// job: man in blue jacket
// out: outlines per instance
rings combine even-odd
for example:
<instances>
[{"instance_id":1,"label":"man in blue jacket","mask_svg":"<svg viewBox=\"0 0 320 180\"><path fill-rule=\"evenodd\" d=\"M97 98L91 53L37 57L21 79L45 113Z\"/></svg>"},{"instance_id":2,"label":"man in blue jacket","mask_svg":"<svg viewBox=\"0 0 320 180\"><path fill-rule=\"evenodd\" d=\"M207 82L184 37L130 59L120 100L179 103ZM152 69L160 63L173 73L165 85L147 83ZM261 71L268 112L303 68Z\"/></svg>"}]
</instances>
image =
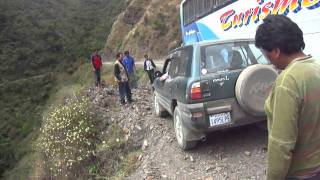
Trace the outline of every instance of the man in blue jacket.
<instances>
[{"instance_id":1,"label":"man in blue jacket","mask_svg":"<svg viewBox=\"0 0 320 180\"><path fill-rule=\"evenodd\" d=\"M125 67L129 77L130 86L133 87L137 87L135 76L135 62L133 57L131 55L130 57L129 51L125 51L124 56L125 54L123 61L123 63Z\"/></svg>"}]
</instances>

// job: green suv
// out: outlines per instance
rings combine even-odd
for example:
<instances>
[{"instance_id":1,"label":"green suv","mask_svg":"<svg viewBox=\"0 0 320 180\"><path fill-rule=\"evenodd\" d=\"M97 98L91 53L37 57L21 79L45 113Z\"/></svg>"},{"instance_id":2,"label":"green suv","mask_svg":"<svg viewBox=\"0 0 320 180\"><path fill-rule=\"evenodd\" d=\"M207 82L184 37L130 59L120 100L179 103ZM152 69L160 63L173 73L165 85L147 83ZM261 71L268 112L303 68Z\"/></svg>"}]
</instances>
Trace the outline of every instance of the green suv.
<instances>
[{"instance_id":1,"label":"green suv","mask_svg":"<svg viewBox=\"0 0 320 180\"><path fill-rule=\"evenodd\" d=\"M264 103L266 97L278 73L269 62L260 50L255 47L253 40L247 39L240 39L238 40L214 41L197 43L179 48L172 51L165 62L162 72L156 72L157 77L153 84L154 88L154 108L156 116L163 116L168 113L174 116L174 126L177 140L180 147L185 150L195 147L197 141L206 139L206 133L214 131L253 123L265 120Z\"/></svg>"}]
</instances>

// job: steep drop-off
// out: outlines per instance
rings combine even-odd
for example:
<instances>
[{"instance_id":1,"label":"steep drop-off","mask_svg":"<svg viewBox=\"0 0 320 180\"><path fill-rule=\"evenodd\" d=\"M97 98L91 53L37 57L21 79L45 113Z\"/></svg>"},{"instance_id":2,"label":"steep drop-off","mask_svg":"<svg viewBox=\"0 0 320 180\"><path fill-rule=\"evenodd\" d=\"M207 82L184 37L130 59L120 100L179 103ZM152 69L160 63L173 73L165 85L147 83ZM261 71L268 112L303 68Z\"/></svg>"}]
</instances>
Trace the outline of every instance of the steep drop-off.
<instances>
[{"instance_id":1,"label":"steep drop-off","mask_svg":"<svg viewBox=\"0 0 320 180\"><path fill-rule=\"evenodd\" d=\"M44 110L49 98L56 90L57 84L61 83L58 79L64 82L77 69L79 65L85 63L93 48L102 48L109 33L115 18L123 9L127 5L125 0L0 0L0 7L0 115L0 178L3 171L12 168L16 162L20 160L25 154L29 152L32 139L29 135L37 130L40 124L42 111Z\"/></svg>"}]
</instances>

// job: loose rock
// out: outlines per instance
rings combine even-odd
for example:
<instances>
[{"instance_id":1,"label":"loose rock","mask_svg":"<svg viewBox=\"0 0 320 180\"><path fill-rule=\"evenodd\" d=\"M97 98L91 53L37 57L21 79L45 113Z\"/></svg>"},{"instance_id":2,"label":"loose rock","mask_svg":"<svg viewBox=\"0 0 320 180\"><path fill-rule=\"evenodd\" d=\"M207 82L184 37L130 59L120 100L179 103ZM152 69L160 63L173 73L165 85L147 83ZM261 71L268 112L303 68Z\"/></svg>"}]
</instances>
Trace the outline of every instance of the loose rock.
<instances>
[{"instance_id":1,"label":"loose rock","mask_svg":"<svg viewBox=\"0 0 320 180\"><path fill-rule=\"evenodd\" d=\"M251 152L247 151L245 151L245 155L250 156L251 156Z\"/></svg>"}]
</instances>

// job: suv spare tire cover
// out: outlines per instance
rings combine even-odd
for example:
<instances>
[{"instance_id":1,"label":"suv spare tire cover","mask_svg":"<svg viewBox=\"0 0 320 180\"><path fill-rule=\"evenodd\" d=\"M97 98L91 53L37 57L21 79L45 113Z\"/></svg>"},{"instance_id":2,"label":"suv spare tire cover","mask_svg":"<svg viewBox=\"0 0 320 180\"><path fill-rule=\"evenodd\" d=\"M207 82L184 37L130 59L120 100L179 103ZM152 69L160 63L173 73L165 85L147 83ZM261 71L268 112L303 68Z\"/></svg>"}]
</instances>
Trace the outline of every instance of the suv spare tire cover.
<instances>
[{"instance_id":1,"label":"suv spare tire cover","mask_svg":"<svg viewBox=\"0 0 320 180\"><path fill-rule=\"evenodd\" d=\"M240 74L236 84L235 91L236 97L238 102L243 109L248 113L255 116L265 116L264 105L266 99L278 74L276 70L270 65L265 65L257 64L248 67Z\"/></svg>"}]
</instances>

